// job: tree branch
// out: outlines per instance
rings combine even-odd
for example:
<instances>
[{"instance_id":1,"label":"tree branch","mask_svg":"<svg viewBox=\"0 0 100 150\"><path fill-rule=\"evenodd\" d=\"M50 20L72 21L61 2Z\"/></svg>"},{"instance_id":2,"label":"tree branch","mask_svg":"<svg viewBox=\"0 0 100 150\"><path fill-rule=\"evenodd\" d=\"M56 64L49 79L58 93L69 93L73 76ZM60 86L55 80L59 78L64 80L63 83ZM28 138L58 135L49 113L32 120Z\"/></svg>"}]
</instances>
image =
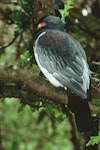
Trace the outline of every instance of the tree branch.
<instances>
[{"instance_id":1,"label":"tree branch","mask_svg":"<svg viewBox=\"0 0 100 150\"><path fill-rule=\"evenodd\" d=\"M33 102L40 101L49 102L51 103L62 104L66 105L68 102L67 92L64 89L60 88L56 88L52 86L49 82L42 77L39 76L35 74L35 72L33 73L25 69L20 68L16 67L16 69L10 68L4 69L0 69L0 98L11 97L17 98L21 99L24 104L27 104L33 107L35 106ZM98 117L99 119L100 115L100 110L98 105L97 107L95 104L90 104L90 108L92 112L96 112L96 114L99 114ZM93 96L94 100L96 95L94 91L93 91L94 97ZM97 93L100 91L96 91ZM99 98L100 100L100 97L98 97Z\"/></svg>"},{"instance_id":2,"label":"tree branch","mask_svg":"<svg viewBox=\"0 0 100 150\"><path fill-rule=\"evenodd\" d=\"M8 47L14 43L18 37L20 35L17 33L15 33L13 37L9 42L4 44L5 45L0 45L0 49L4 49Z\"/></svg>"},{"instance_id":3,"label":"tree branch","mask_svg":"<svg viewBox=\"0 0 100 150\"><path fill-rule=\"evenodd\" d=\"M0 98L9 97L13 97L23 99L25 103L33 103L33 101L41 101L39 100L46 101L50 101L65 104L67 104L67 96L64 90L58 88L58 89L53 87L48 81L43 80L43 78L36 76L35 77L33 72L33 74L29 71L25 69L18 68L16 69L0 69Z\"/></svg>"}]
</instances>

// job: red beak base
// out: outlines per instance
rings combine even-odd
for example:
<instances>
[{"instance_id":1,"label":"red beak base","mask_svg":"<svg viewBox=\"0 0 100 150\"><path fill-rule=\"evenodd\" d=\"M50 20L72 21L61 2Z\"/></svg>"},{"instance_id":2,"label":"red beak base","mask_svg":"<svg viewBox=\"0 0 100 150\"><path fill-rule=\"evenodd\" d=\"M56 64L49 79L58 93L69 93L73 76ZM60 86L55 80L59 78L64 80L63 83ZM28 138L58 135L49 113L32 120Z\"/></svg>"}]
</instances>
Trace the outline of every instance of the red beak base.
<instances>
[{"instance_id":1,"label":"red beak base","mask_svg":"<svg viewBox=\"0 0 100 150\"><path fill-rule=\"evenodd\" d=\"M40 29L45 26L46 26L46 23L44 22L42 22L38 24L38 29Z\"/></svg>"}]
</instances>

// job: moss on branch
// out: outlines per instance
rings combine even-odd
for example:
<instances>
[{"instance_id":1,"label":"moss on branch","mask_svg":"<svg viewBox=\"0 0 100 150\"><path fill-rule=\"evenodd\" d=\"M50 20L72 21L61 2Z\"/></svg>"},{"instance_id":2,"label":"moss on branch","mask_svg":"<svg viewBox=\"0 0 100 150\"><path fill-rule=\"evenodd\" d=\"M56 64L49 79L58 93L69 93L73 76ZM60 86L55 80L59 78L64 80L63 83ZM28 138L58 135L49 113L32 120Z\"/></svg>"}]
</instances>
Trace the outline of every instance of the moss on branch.
<instances>
[{"instance_id":1,"label":"moss on branch","mask_svg":"<svg viewBox=\"0 0 100 150\"><path fill-rule=\"evenodd\" d=\"M0 69L0 98L10 97L21 98L19 99L24 99L25 102L29 102L32 103L34 101L41 101L39 100L47 101L51 101L60 103L65 104L67 104L67 97L65 91L61 89L58 89L52 86L48 81L44 80L44 78L34 75L35 74L25 69L18 68L16 69ZM59 94L58 92L59 90Z\"/></svg>"},{"instance_id":2,"label":"moss on branch","mask_svg":"<svg viewBox=\"0 0 100 150\"><path fill-rule=\"evenodd\" d=\"M42 77L38 76L35 72L28 71L27 69L20 68L18 67L15 69L9 69L11 68L5 69L0 69L0 98L11 97L18 98L22 100L24 104L28 104L32 106L33 106L33 103L37 101L42 101L66 105L68 102L68 98L66 93L67 93L66 91L60 88L56 88L52 86L49 82ZM95 99L97 103L97 98L98 100L100 99L99 95L99 91L94 89L93 90L93 105L91 102L90 107L91 111L97 113L95 114L100 114L100 108L99 110L100 102L98 106L97 104L96 106ZM97 116L100 117L100 115ZM99 97L96 97L97 96Z\"/></svg>"}]
</instances>

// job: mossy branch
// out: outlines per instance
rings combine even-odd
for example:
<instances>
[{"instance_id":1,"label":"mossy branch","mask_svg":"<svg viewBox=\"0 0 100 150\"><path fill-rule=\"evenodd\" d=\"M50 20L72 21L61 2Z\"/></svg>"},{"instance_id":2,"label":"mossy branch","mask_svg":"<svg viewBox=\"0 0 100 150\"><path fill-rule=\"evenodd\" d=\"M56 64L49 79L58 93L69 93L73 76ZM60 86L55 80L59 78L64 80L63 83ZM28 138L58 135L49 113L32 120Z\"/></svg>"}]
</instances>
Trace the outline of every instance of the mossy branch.
<instances>
[{"instance_id":1,"label":"mossy branch","mask_svg":"<svg viewBox=\"0 0 100 150\"><path fill-rule=\"evenodd\" d=\"M34 73L31 72L25 69L18 68L16 69L0 69L0 98L10 97L21 98L19 99L24 99L25 102L33 103L35 101L50 101L65 104L67 104L67 97L65 91L61 89L58 89L54 87L47 81L43 78L35 75L34 77Z\"/></svg>"},{"instance_id":2,"label":"mossy branch","mask_svg":"<svg viewBox=\"0 0 100 150\"><path fill-rule=\"evenodd\" d=\"M68 102L67 92L61 88L56 88L52 86L49 82L42 77L38 76L35 72L28 71L27 69L20 68L18 67L15 69L9 69L11 68L4 69L0 69L0 98L11 97L9 98L15 97L13 98L18 98L22 100L24 104L28 104L31 106L33 106L34 102L38 101L42 101L59 104L64 104L65 106ZM97 104L97 107L94 99L93 104L91 102L90 107L91 111L97 113L95 114L100 114L99 106ZM96 95L99 95L99 91L95 91L98 93L93 95L94 96L93 98L97 100L96 97ZM93 93L95 93L94 90L95 90L94 88ZM98 115L98 119L100 116L100 115ZM100 100L100 97L98 97L99 98Z\"/></svg>"}]
</instances>

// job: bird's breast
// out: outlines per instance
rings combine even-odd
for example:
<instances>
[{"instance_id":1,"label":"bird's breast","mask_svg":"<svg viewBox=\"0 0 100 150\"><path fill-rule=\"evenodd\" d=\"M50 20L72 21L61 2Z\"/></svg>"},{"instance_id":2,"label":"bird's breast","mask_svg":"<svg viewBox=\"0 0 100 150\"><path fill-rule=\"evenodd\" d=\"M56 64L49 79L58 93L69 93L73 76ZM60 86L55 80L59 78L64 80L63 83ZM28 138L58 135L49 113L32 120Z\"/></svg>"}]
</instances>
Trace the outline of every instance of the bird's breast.
<instances>
[{"instance_id":1,"label":"bird's breast","mask_svg":"<svg viewBox=\"0 0 100 150\"><path fill-rule=\"evenodd\" d=\"M50 82L50 83L56 87L63 87L63 86L51 73L45 68L41 65L39 61L37 52L36 51L34 47L34 53L36 61L40 69L45 76Z\"/></svg>"},{"instance_id":2,"label":"bird's breast","mask_svg":"<svg viewBox=\"0 0 100 150\"><path fill-rule=\"evenodd\" d=\"M40 37L39 38L39 44L44 47L52 47L56 49L57 49L57 46L59 46L61 42L62 45L62 39L64 38L62 33L61 35L60 32L56 30L53 31L49 31L41 33Z\"/></svg>"}]
</instances>

